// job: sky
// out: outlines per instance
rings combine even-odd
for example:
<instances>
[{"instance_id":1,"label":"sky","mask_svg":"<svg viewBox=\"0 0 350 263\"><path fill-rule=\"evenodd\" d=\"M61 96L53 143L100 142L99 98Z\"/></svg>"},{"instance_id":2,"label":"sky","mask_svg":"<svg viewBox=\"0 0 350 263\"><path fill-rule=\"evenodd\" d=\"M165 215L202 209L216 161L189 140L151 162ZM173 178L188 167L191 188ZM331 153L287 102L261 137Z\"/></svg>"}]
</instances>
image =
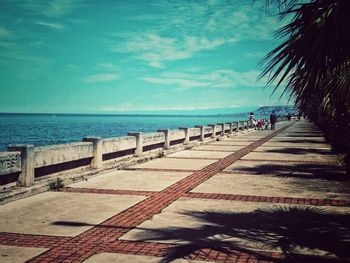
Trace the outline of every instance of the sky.
<instances>
[{"instance_id":1,"label":"sky","mask_svg":"<svg viewBox=\"0 0 350 263\"><path fill-rule=\"evenodd\" d=\"M92 113L229 113L245 108L255 108L262 105L279 105L288 103L286 98L280 99L281 89L271 96L273 87L265 87L266 78L257 80L262 68L259 63L266 54L280 43L278 39L273 39L274 32L281 27L272 9L268 14L264 6L265 0L156 0L149 1L139 0L92 1L85 0L0 0L0 112Z\"/></svg>"}]
</instances>

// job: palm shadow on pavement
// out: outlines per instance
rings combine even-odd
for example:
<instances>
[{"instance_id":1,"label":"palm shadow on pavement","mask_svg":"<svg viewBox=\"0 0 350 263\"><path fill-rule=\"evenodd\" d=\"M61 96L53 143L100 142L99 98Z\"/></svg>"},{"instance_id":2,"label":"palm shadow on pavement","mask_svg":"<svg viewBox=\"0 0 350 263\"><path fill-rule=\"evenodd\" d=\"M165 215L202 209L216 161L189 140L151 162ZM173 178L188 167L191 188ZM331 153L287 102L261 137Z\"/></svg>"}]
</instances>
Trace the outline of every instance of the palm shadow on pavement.
<instances>
[{"instance_id":1,"label":"palm shadow on pavement","mask_svg":"<svg viewBox=\"0 0 350 263\"><path fill-rule=\"evenodd\" d=\"M260 260L266 260L276 262L306 262L310 263L337 262L350 262L350 231L349 226L350 214L337 213L314 207L285 207L281 206L268 209L260 209L250 212L226 212L219 211L187 212L182 214L190 219L200 222L202 226L197 228L175 227L168 227L157 229L149 229L136 234L137 240L157 242L175 242L179 244L167 251L166 255L160 262L170 262L176 259L189 257L190 254L202 249L210 249L229 254L243 252L254 256ZM284 254L283 259L274 259L258 251L278 251Z\"/></svg>"},{"instance_id":2,"label":"palm shadow on pavement","mask_svg":"<svg viewBox=\"0 0 350 263\"><path fill-rule=\"evenodd\" d=\"M237 171L241 173L246 172L250 174L269 174L274 175L280 177L289 177L311 179L321 179L331 181L350 181L350 177L343 168L337 165L321 164L307 164L295 163L287 165L284 163L267 163L255 164L254 166L250 166L236 167L232 169L226 171L233 172Z\"/></svg>"}]
</instances>

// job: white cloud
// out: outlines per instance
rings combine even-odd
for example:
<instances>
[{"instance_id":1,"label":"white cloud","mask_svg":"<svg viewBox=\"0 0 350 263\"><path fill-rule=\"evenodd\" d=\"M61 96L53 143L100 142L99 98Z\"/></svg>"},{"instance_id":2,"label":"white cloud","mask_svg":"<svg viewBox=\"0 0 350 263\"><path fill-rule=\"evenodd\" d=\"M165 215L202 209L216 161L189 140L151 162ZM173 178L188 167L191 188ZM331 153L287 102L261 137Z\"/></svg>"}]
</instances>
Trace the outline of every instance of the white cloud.
<instances>
[{"instance_id":1,"label":"white cloud","mask_svg":"<svg viewBox=\"0 0 350 263\"><path fill-rule=\"evenodd\" d=\"M170 85L174 85L181 88L186 88L203 87L207 87L207 83L205 82L183 78L169 78L165 77L165 78L150 77L146 77L142 79L144 80L144 81L157 84Z\"/></svg>"},{"instance_id":2,"label":"white cloud","mask_svg":"<svg viewBox=\"0 0 350 263\"><path fill-rule=\"evenodd\" d=\"M235 1L219 0L215 1L209 0L205 1L195 1L179 0L177 1L155 1L151 2L151 10L155 10L155 12L147 15L129 16L129 20L140 20L146 22L154 22L152 28L153 32L163 32L169 30L172 32L176 31L184 35L191 35L204 36L210 34L221 37L228 38L232 38L240 40L253 40L270 39L273 31L279 28L275 16L269 15L275 11L271 6L271 12L269 14L265 12L265 3L262 1Z\"/></svg>"},{"instance_id":3,"label":"white cloud","mask_svg":"<svg viewBox=\"0 0 350 263\"><path fill-rule=\"evenodd\" d=\"M264 11L264 3L245 1L234 1L236 2L222 0L192 1L180 0L178 1L151 1L149 9L151 13L139 15L129 16L128 20L135 20L139 23L144 23L148 25L142 32L135 31L131 33L124 34L119 34L118 45L111 47L113 51L133 54L134 57L145 62L151 67L166 68L166 62L187 59L196 56L202 52L215 49L223 45L230 45L238 41L253 40L269 40L273 37L273 32L280 27L276 21L276 17L271 16Z\"/></svg>"},{"instance_id":4,"label":"white cloud","mask_svg":"<svg viewBox=\"0 0 350 263\"><path fill-rule=\"evenodd\" d=\"M85 82L107 82L116 80L120 78L120 75L118 74L96 74L87 76L82 80Z\"/></svg>"},{"instance_id":5,"label":"white cloud","mask_svg":"<svg viewBox=\"0 0 350 263\"><path fill-rule=\"evenodd\" d=\"M109 73L118 73L116 72L120 71L120 67L117 65L111 62L104 62L106 63L101 63L96 66L97 71L98 70L102 70Z\"/></svg>"},{"instance_id":6,"label":"white cloud","mask_svg":"<svg viewBox=\"0 0 350 263\"><path fill-rule=\"evenodd\" d=\"M192 105L180 106L138 106L137 104L129 103L124 103L114 106L106 106L99 109L99 110L104 111L124 112L155 111L183 111L204 110L212 110L224 108L237 108L240 106L231 106L233 105L224 106L220 104L214 104L207 106L196 106Z\"/></svg>"},{"instance_id":7,"label":"white cloud","mask_svg":"<svg viewBox=\"0 0 350 263\"><path fill-rule=\"evenodd\" d=\"M176 38L174 37L163 37L155 33L147 33L145 34L137 35L130 38L123 44L111 49L117 52L122 52L135 53L137 58L147 62L149 66L161 68L164 67L164 62L186 59L192 57L196 53L206 50L211 50L224 44L226 40L218 38L214 39L209 39L205 37L200 37L188 36Z\"/></svg>"},{"instance_id":8,"label":"white cloud","mask_svg":"<svg viewBox=\"0 0 350 263\"><path fill-rule=\"evenodd\" d=\"M65 27L61 24L49 22L44 22L46 21L37 20L39 21L35 21L35 24L50 28L51 29L60 30L64 28Z\"/></svg>"},{"instance_id":9,"label":"white cloud","mask_svg":"<svg viewBox=\"0 0 350 263\"><path fill-rule=\"evenodd\" d=\"M154 84L169 85L176 88L180 90L194 88L225 88L248 87L263 87L266 83L266 79L258 80L260 72L255 70L240 72L234 70L228 69L230 70L224 69L226 70L216 70L212 72L208 73L190 73L168 72L163 73L158 76L154 77L147 77L141 78L145 81Z\"/></svg>"}]
</instances>

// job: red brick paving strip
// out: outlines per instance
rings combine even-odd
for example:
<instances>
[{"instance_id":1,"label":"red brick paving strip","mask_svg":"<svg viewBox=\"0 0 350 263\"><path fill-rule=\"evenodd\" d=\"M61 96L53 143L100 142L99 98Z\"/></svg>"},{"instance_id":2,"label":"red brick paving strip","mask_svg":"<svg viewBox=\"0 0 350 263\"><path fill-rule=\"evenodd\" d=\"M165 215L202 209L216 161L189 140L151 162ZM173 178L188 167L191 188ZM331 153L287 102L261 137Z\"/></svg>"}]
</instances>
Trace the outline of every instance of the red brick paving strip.
<instances>
[{"instance_id":1,"label":"red brick paving strip","mask_svg":"<svg viewBox=\"0 0 350 263\"><path fill-rule=\"evenodd\" d=\"M208 199L222 200L241 201L265 202L289 204L314 205L312 206L333 206L350 207L350 200L330 199L321 199L309 198L277 197L262 196L246 195L224 194L208 193L186 193L183 197L191 198Z\"/></svg>"},{"instance_id":2,"label":"red brick paving strip","mask_svg":"<svg viewBox=\"0 0 350 263\"><path fill-rule=\"evenodd\" d=\"M250 195L224 194L212 193L205 193L196 192L192 193L185 193L180 197L203 199L229 200L238 201L268 202L290 204L312 205L317 206L338 206L345 207L350 206L350 200L332 199L301 198L285 197L281 196L277 197L260 196ZM148 196L153 196L160 192L154 191L140 191L105 189L83 188L73 188L69 187L64 190L65 192L88 193L104 194L119 195L125 195Z\"/></svg>"},{"instance_id":3,"label":"red brick paving strip","mask_svg":"<svg viewBox=\"0 0 350 263\"><path fill-rule=\"evenodd\" d=\"M113 249L119 246L119 252L133 254L143 254L142 250L154 252L153 256L162 256L170 248L166 245L150 243L134 242L122 242L117 239L136 226L158 214L166 207L202 183L229 166L247 154L263 144L289 127L289 125L257 141L202 169L195 172L183 179L127 209L77 236L69 239L63 238L53 237L54 244L50 245L50 250L28 261L29 262L82 262L94 254ZM257 259L245 253L235 252L229 254L219 253L216 251L212 250L216 256L213 260L221 262L246 262ZM1 239L3 244L12 244L11 240L14 238L20 240L20 236L17 237L10 234ZM189 255L190 258L202 257L202 253L198 253L194 255ZM210 259L210 253L208 253L206 259ZM45 236L38 237L45 240ZM31 243L33 247L39 246ZM280 254L275 258L281 258ZM22 235L20 234L11 234L13 235ZM46 242L37 242L40 244ZM265 199L270 201L270 198ZM30 240L32 238L26 237ZM160 252L159 247L162 248Z\"/></svg>"},{"instance_id":4,"label":"red brick paving strip","mask_svg":"<svg viewBox=\"0 0 350 263\"><path fill-rule=\"evenodd\" d=\"M71 239L71 237L60 237L54 236L38 235L26 234L14 233L0 232L0 245L18 246L29 247L34 247L49 248L61 245L63 243Z\"/></svg>"}]
</instances>

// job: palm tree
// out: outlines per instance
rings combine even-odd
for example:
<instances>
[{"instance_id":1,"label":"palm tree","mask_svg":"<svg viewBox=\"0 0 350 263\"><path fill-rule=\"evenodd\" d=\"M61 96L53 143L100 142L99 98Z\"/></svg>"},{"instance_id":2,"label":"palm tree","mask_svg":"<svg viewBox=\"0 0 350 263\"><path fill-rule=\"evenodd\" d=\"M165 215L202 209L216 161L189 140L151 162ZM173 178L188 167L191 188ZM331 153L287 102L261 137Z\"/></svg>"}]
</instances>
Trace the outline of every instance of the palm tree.
<instances>
[{"instance_id":1,"label":"palm tree","mask_svg":"<svg viewBox=\"0 0 350 263\"><path fill-rule=\"evenodd\" d=\"M265 66L261 76L269 76L268 85L278 80L274 91L284 85L284 93L287 92L294 99L299 110L326 130L328 137L336 146L341 144L340 151L349 152L350 146L350 28L350 0L312 0L308 2L295 0L267 0L268 5L277 1L282 9L280 14L282 18L293 16L291 22L277 31L277 36L287 40L268 53L262 62Z\"/></svg>"}]
</instances>

